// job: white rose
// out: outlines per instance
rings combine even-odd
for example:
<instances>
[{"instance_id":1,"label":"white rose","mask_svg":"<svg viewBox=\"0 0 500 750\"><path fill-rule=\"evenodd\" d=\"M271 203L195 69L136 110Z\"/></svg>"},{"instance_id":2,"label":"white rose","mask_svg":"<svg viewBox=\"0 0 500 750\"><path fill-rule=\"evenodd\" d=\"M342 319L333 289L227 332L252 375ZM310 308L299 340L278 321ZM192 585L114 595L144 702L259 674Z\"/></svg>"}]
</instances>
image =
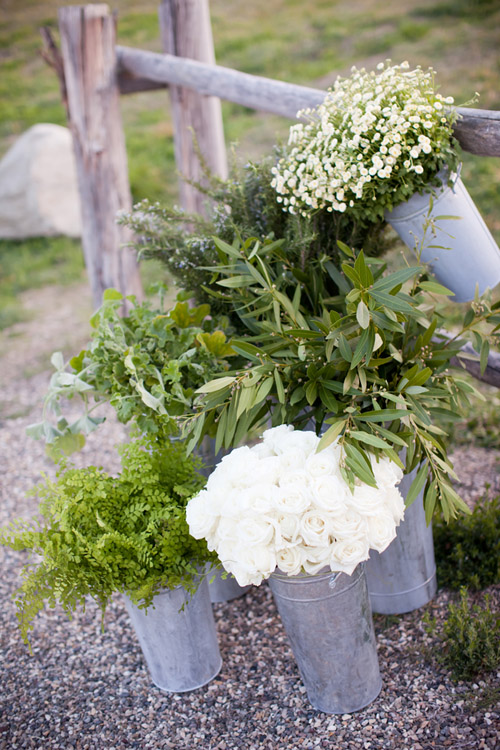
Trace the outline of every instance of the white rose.
<instances>
[{"instance_id":1,"label":"white rose","mask_svg":"<svg viewBox=\"0 0 500 750\"><path fill-rule=\"evenodd\" d=\"M282 465L280 457L274 456L271 456L260 459L255 469L255 473L253 481L257 481L260 483L277 484L282 472Z\"/></svg>"},{"instance_id":2,"label":"white rose","mask_svg":"<svg viewBox=\"0 0 500 750\"><path fill-rule=\"evenodd\" d=\"M247 510L251 510L257 514L270 512L275 507L275 498L278 491L277 487L271 484L259 483L244 489L236 490L228 499L228 503L233 502L235 509L235 517L241 516L242 512Z\"/></svg>"},{"instance_id":3,"label":"white rose","mask_svg":"<svg viewBox=\"0 0 500 750\"><path fill-rule=\"evenodd\" d=\"M238 523L234 518L223 517L219 517L218 521L213 534L218 545L221 541L229 540L235 540L237 535Z\"/></svg>"},{"instance_id":4,"label":"white rose","mask_svg":"<svg viewBox=\"0 0 500 750\"><path fill-rule=\"evenodd\" d=\"M373 517L368 518L368 538L369 546L379 552L382 552L386 549L396 536L396 526L392 514L386 511L380 513Z\"/></svg>"},{"instance_id":5,"label":"white rose","mask_svg":"<svg viewBox=\"0 0 500 750\"><path fill-rule=\"evenodd\" d=\"M264 576L256 571L250 571L239 562L227 562L223 563L223 567L234 576L240 586L256 585L260 585Z\"/></svg>"},{"instance_id":6,"label":"white rose","mask_svg":"<svg viewBox=\"0 0 500 750\"><path fill-rule=\"evenodd\" d=\"M303 562L303 568L305 572L311 575L315 575L329 566L329 562L331 555L331 545L320 548L313 548L307 547L303 548L305 558Z\"/></svg>"},{"instance_id":7,"label":"white rose","mask_svg":"<svg viewBox=\"0 0 500 750\"><path fill-rule=\"evenodd\" d=\"M211 498L210 493L203 489L199 494L190 499L186 508L186 520L188 524L191 535L197 539L205 538L211 534L215 528L217 518L212 509Z\"/></svg>"},{"instance_id":8,"label":"white rose","mask_svg":"<svg viewBox=\"0 0 500 750\"><path fill-rule=\"evenodd\" d=\"M237 562L239 545L235 539L225 539L223 540L218 540L215 549L220 560L223 566L229 572L233 572L227 567Z\"/></svg>"},{"instance_id":9,"label":"white rose","mask_svg":"<svg viewBox=\"0 0 500 750\"><path fill-rule=\"evenodd\" d=\"M388 488L393 487L400 482L403 476L403 470L394 462L387 458L381 458L377 461L376 457L372 455L371 458L371 464L376 482L379 488Z\"/></svg>"},{"instance_id":10,"label":"white rose","mask_svg":"<svg viewBox=\"0 0 500 750\"><path fill-rule=\"evenodd\" d=\"M291 470L301 469L305 466L308 455L304 450L299 447L294 447L279 454L278 460L280 461L281 475Z\"/></svg>"},{"instance_id":11,"label":"white rose","mask_svg":"<svg viewBox=\"0 0 500 750\"><path fill-rule=\"evenodd\" d=\"M332 554L330 560L330 565L332 570L341 571L351 575L357 564L369 558L369 546L365 537L358 537L356 538L347 538L336 541L332 546Z\"/></svg>"},{"instance_id":12,"label":"white rose","mask_svg":"<svg viewBox=\"0 0 500 750\"><path fill-rule=\"evenodd\" d=\"M266 546L259 545L246 548L240 546L236 562L247 572L249 579L255 585L259 585L263 578L268 578L271 573L275 570L277 563L275 551ZM260 581L256 582L260 576Z\"/></svg>"},{"instance_id":13,"label":"white rose","mask_svg":"<svg viewBox=\"0 0 500 750\"><path fill-rule=\"evenodd\" d=\"M216 467L216 472L219 467L224 467L225 470L229 470L229 467L244 465L249 461L256 462L257 458L252 452L251 448L248 446L242 446L232 450L224 456Z\"/></svg>"},{"instance_id":14,"label":"white rose","mask_svg":"<svg viewBox=\"0 0 500 750\"><path fill-rule=\"evenodd\" d=\"M277 554L276 558L278 569L289 576L298 575L301 571L305 557L302 548L298 546L290 547L280 550Z\"/></svg>"},{"instance_id":15,"label":"white rose","mask_svg":"<svg viewBox=\"0 0 500 750\"><path fill-rule=\"evenodd\" d=\"M207 484L207 489L218 489L225 488L229 486L238 487L244 487L249 485L256 474L257 468L259 464L259 459L251 450L248 446L244 446L236 449L223 458L209 477Z\"/></svg>"},{"instance_id":16,"label":"white rose","mask_svg":"<svg viewBox=\"0 0 500 750\"><path fill-rule=\"evenodd\" d=\"M387 510L392 513L394 520L397 525L404 519L405 509L405 501L397 487L394 487L385 491L385 501Z\"/></svg>"},{"instance_id":17,"label":"white rose","mask_svg":"<svg viewBox=\"0 0 500 750\"><path fill-rule=\"evenodd\" d=\"M276 510L284 514L301 514L308 509L311 504L311 494L306 490L291 484L284 487L279 487L274 500Z\"/></svg>"},{"instance_id":18,"label":"white rose","mask_svg":"<svg viewBox=\"0 0 500 750\"><path fill-rule=\"evenodd\" d=\"M295 545L300 540L300 519L297 515L279 514L276 517L276 522L278 525L280 542L279 543L280 547L286 547Z\"/></svg>"},{"instance_id":19,"label":"white rose","mask_svg":"<svg viewBox=\"0 0 500 750\"><path fill-rule=\"evenodd\" d=\"M311 479L310 486L313 497L313 504L317 507L327 511L332 514L338 515L346 511L347 507L346 500L348 489L345 484L345 482L334 475L324 475Z\"/></svg>"},{"instance_id":20,"label":"white rose","mask_svg":"<svg viewBox=\"0 0 500 750\"><path fill-rule=\"evenodd\" d=\"M331 520L326 513L319 510L313 509L305 512L301 518L300 527L300 532L305 544L311 547L328 547L331 541L330 536L332 525Z\"/></svg>"},{"instance_id":21,"label":"white rose","mask_svg":"<svg viewBox=\"0 0 500 750\"><path fill-rule=\"evenodd\" d=\"M209 475L206 486L206 489L220 497L224 497L234 488L239 486L241 471L235 467L228 468L226 469L220 465Z\"/></svg>"},{"instance_id":22,"label":"white rose","mask_svg":"<svg viewBox=\"0 0 500 750\"><path fill-rule=\"evenodd\" d=\"M276 452L280 455L295 451L299 451L307 456L315 452L318 444L319 444L319 439L313 431L301 430L297 430L285 434L276 447Z\"/></svg>"},{"instance_id":23,"label":"white rose","mask_svg":"<svg viewBox=\"0 0 500 750\"><path fill-rule=\"evenodd\" d=\"M253 452L260 460L264 458L275 456L276 455L268 443L260 442L251 447L252 454Z\"/></svg>"},{"instance_id":24,"label":"white rose","mask_svg":"<svg viewBox=\"0 0 500 750\"><path fill-rule=\"evenodd\" d=\"M327 449L311 455L307 458L305 468L307 473L313 478L329 475L334 475L338 470L339 465L334 452Z\"/></svg>"},{"instance_id":25,"label":"white rose","mask_svg":"<svg viewBox=\"0 0 500 750\"><path fill-rule=\"evenodd\" d=\"M367 530L366 519L354 508L348 507L347 511L343 514L336 516L332 516L331 522L332 528L332 535L337 539L359 538L366 536Z\"/></svg>"},{"instance_id":26,"label":"white rose","mask_svg":"<svg viewBox=\"0 0 500 750\"><path fill-rule=\"evenodd\" d=\"M208 477L206 485L206 489L212 493L225 493L228 488L232 487L232 483L228 481L228 475L225 476L225 472L218 466L216 468Z\"/></svg>"},{"instance_id":27,"label":"white rose","mask_svg":"<svg viewBox=\"0 0 500 750\"><path fill-rule=\"evenodd\" d=\"M355 487L352 497L352 502L357 512L364 516L375 516L387 507L386 498L386 490L372 487L363 484Z\"/></svg>"},{"instance_id":28,"label":"white rose","mask_svg":"<svg viewBox=\"0 0 500 750\"><path fill-rule=\"evenodd\" d=\"M276 448L284 438L285 435L290 432L293 432L293 426L289 425L281 425L276 427L269 429L264 432L262 436L264 444L270 448L275 454L277 453Z\"/></svg>"},{"instance_id":29,"label":"white rose","mask_svg":"<svg viewBox=\"0 0 500 750\"><path fill-rule=\"evenodd\" d=\"M304 492L308 489L310 481L310 477L303 469L296 470L292 470L282 473L279 479L279 486L281 489L290 487L301 488Z\"/></svg>"},{"instance_id":30,"label":"white rose","mask_svg":"<svg viewBox=\"0 0 500 750\"><path fill-rule=\"evenodd\" d=\"M256 516L243 516L239 521L236 528L237 540L243 545L249 546L260 545L269 545L275 534L275 527L272 521L268 517L254 515Z\"/></svg>"}]
</instances>

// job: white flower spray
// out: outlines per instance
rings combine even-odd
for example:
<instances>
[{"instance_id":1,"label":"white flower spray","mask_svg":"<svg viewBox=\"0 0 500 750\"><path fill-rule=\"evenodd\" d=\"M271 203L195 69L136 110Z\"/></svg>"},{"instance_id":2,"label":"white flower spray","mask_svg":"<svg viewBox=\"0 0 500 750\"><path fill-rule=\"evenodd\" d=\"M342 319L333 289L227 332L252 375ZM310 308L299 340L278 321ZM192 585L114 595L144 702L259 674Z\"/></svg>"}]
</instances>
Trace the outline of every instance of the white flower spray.
<instances>
[{"instance_id":1,"label":"white flower spray","mask_svg":"<svg viewBox=\"0 0 500 750\"><path fill-rule=\"evenodd\" d=\"M272 185L279 195L278 199L289 212L306 214L319 209L342 212L349 211L361 218L382 219L384 212L424 187L445 164L454 169L458 161L451 129L457 114L448 106L453 104L453 98L441 96L435 89L434 70L410 69L407 62L392 66L387 63L379 64L377 72L353 69L350 78L339 77L318 109L300 111L297 115L309 121L291 126L288 154L274 167Z\"/></svg>"},{"instance_id":2,"label":"white flower spray","mask_svg":"<svg viewBox=\"0 0 500 750\"><path fill-rule=\"evenodd\" d=\"M235 449L220 462L208 480L206 488L188 502L187 519L191 533L196 539L205 538L210 550L215 550L225 570L233 574L240 585L259 584L277 568L290 576L303 572L313 574L325 567L350 574L360 562L367 559L371 548L382 552L396 535L396 529L404 515L404 501L396 486L402 477L402 470L387 458L373 459L372 466L378 488L358 483L352 494L340 472L341 451L336 443L317 453L320 439L313 432L293 430L291 426L282 425L264 432L262 442L254 446ZM287 458L291 452L294 459L292 468Z\"/></svg>"}]
</instances>

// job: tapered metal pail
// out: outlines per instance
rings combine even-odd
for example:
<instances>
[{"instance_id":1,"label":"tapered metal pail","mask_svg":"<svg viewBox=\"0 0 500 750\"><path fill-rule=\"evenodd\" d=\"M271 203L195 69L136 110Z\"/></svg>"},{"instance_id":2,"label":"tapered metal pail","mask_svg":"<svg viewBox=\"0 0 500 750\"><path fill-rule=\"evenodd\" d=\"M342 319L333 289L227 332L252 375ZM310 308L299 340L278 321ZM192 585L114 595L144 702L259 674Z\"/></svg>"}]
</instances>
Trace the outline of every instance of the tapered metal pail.
<instances>
[{"instance_id":1,"label":"tapered metal pail","mask_svg":"<svg viewBox=\"0 0 500 750\"><path fill-rule=\"evenodd\" d=\"M196 689L206 684L218 674L222 664L206 578L204 578L195 594L191 598L182 586L155 596L153 604L146 612L132 603L128 597L124 597L126 606L138 638L154 684L162 690L169 692L184 692Z\"/></svg>"},{"instance_id":2,"label":"tapered metal pail","mask_svg":"<svg viewBox=\"0 0 500 750\"><path fill-rule=\"evenodd\" d=\"M432 525L426 525L422 491L410 507L405 509L405 517L398 528L396 538L382 554L372 550L366 565L366 575L371 604L373 612L384 614L400 614L412 611L427 604L435 595L437 588L436 570L432 530ZM402 496L406 497L417 469L402 478L399 488Z\"/></svg>"},{"instance_id":3,"label":"tapered metal pail","mask_svg":"<svg viewBox=\"0 0 500 750\"><path fill-rule=\"evenodd\" d=\"M212 603L220 603L227 602L242 596L252 587L249 586L240 586L232 574L228 574L226 578L222 578L223 572L219 569L207 569L207 576L209 583L209 588L210 598Z\"/></svg>"},{"instance_id":4,"label":"tapered metal pail","mask_svg":"<svg viewBox=\"0 0 500 750\"><path fill-rule=\"evenodd\" d=\"M424 245L421 255L421 261L429 264L438 281L455 293L452 301L463 302L473 300L477 284L481 295L488 287L493 288L500 282L500 250L459 176L451 187L447 185L447 172L443 171L438 175L443 181L443 186L437 189L433 201L432 217L446 216L459 217L458 219L436 219L436 234L429 229L424 235L424 227L429 209L430 194L416 194L390 212L386 212L385 218L409 248L415 249L416 240L421 241L424 237Z\"/></svg>"},{"instance_id":5,"label":"tapered metal pail","mask_svg":"<svg viewBox=\"0 0 500 750\"><path fill-rule=\"evenodd\" d=\"M382 684L379 668L370 604L363 565L359 564L351 576L329 572L313 576L301 575L290 577L280 573L273 573L268 580L289 640L311 704L315 709L327 713L338 714L356 712L371 703L379 694Z\"/></svg>"}]
</instances>

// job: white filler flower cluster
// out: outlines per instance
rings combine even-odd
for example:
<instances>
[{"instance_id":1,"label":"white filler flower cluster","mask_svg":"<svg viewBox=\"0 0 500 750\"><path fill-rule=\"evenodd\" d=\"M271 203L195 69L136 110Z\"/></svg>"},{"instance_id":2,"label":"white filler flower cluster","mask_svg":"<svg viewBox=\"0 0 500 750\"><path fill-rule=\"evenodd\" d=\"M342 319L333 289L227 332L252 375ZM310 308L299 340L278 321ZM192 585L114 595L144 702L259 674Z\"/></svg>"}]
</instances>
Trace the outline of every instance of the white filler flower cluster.
<instances>
[{"instance_id":1,"label":"white filler flower cluster","mask_svg":"<svg viewBox=\"0 0 500 750\"><path fill-rule=\"evenodd\" d=\"M420 189L419 174L423 186L431 173L436 173L446 160L447 152L451 151L451 117L445 115L445 105L453 104L453 97L445 98L435 91L433 70L409 69L409 63L405 62L400 65L379 64L377 73L353 68L350 78L338 78L322 104L317 109L298 112L310 121L291 126L289 141L290 150L274 169L272 185L279 195L278 199L291 212L307 213L320 208L341 212L354 208L363 202L363 211L373 212L377 204L379 216L383 208L394 205ZM402 196L390 196L402 185Z\"/></svg>"},{"instance_id":2,"label":"white filler flower cluster","mask_svg":"<svg viewBox=\"0 0 500 750\"><path fill-rule=\"evenodd\" d=\"M319 439L314 432L293 430L291 426L282 425L264 432L262 441L254 446L237 448L223 458L209 478L206 488L190 500L187 507L187 521L192 535L197 539L206 538L210 550L215 550L225 570L233 574L240 585L259 584L277 568L291 576L304 571L311 575L326 567L351 574L358 563L368 558L370 547L380 552L389 545L404 514L404 501L396 486L402 477L402 470L387 458L371 459L378 488L359 483L352 494L340 473L341 450L336 443L317 453Z\"/></svg>"}]
</instances>

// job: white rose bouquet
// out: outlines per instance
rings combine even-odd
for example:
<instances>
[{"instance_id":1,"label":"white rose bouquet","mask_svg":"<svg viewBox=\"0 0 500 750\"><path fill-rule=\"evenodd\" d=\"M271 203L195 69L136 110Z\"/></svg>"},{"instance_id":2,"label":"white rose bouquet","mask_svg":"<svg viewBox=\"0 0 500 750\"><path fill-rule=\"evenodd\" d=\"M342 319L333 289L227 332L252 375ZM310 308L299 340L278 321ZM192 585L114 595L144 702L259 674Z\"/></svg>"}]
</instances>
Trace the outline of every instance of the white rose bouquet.
<instances>
[{"instance_id":1,"label":"white rose bouquet","mask_svg":"<svg viewBox=\"0 0 500 750\"><path fill-rule=\"evenodd\" d=\"M377 73L353 68L350 78L338 78L322 104L315 109L298 112L309 122L293 125L290 130L289 150L274 169L272 184L285 208L292 213L299 212L305 215L319 209L350 213L355 219L371 221L383 219L385 212L431 185L439 185L435 175L444 167L454 172L458 165L457 143L452 134L452 126L457 117L456 110L448 106L453 104L453 97L442 97L436 90L433 70L410 69L407 62L392 66L388 62L377 65Z\"/></svg>"},{"instance_id":2,"label":"white rose bouquet","mask_svg":"<svg viewBox=\"0 0 500 750\"><path fill-rule=\"evenodd\" d=\"M233 574L240 585L259 584L277 568L288 575L295 575L303 571L311 575L326 567L350 575L360 562L367 559L371 548L382 552L396 536L396 529L404 515L404 501L396 486L402 476L401 468L387 458L370 458L377 485L373 487L358 481L351 493L340 471L342 455L340 447L334 443L317 453L320 438L313 432L295 431L292 426L281 425L264 432L262 441L251 448L246 446L234 450L223 458L209 478L206 487L189 501L186 515L191 534L197 539L205 538L210 551L215 550L225 570Z\"/></svg>"}]
</instances>

